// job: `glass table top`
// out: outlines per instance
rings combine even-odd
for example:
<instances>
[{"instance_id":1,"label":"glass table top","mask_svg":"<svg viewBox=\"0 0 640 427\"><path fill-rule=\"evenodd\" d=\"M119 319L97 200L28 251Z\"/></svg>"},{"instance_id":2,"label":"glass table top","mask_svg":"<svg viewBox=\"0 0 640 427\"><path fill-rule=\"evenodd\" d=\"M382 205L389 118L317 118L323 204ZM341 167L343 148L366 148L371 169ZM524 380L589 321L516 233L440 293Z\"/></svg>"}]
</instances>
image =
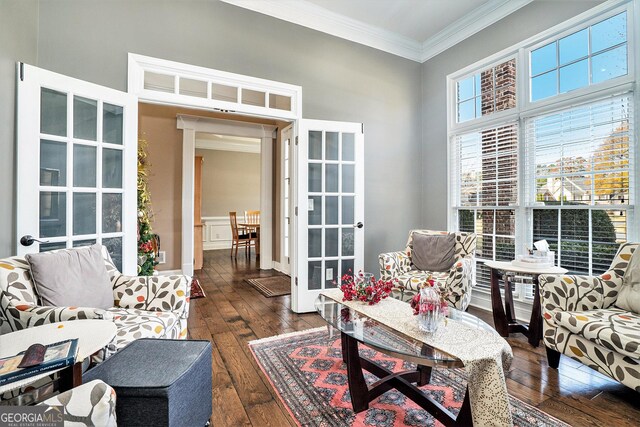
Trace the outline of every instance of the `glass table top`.
<instances>
[{"instance_id":1,"label":"glass table top","mask_svg":"<svg viewBox=\"0 0 640 427\"><path fill-rule=\"evenodd\" d=\"M462 362L457 358L447 353L434 348L416 339L406 335L336 301L321 294L315 301L316 310L327 323L343 333L366 345L391 356L426 366L463 367ZM494 329L486 323L475 316L449 307L449 318L462 322L467 326L496 333ZM443 333L446 327L442 324L435 334Z\"/></svg>"}]
</instances>

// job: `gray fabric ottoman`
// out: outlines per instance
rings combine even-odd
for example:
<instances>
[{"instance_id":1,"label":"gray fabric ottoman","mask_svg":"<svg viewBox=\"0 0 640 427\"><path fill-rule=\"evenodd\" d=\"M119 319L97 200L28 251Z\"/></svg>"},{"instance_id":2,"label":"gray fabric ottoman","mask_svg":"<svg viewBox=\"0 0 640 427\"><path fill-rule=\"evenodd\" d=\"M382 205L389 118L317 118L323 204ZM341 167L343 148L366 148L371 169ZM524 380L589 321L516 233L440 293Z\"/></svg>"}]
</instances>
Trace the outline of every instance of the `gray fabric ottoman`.
<instances>
[{"instance_id":1,"label":"gray fabric ottoman","mask_svg":"<svg viewBox=\"0 0 640 427\"><path fill-rule=\"evenodd\" d=\"M115 389L117 399L116 412L118 425L127 426L179 426L192 427L205 426L209 421L212 411L212 350L210 341L157 339L140 339L134 341L98 366L86 372L83 376L83 382L100 379Z\"/></svg>"}]
</instances>

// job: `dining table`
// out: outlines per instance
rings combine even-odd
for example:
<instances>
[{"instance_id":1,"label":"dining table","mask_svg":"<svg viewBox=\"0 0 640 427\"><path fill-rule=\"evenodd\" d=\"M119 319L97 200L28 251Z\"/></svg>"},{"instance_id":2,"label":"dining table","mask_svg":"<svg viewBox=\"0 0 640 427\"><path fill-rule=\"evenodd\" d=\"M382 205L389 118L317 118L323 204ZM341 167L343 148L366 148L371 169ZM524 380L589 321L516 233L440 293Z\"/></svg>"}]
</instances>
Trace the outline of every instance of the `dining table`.
<instances>
[{"instance_id":1,"label":"dining table","mask_svg":"<svg viewBox=\"0 0 640 427\"><path fill-rule=\"evenodd\" d=\"M256 233L256 257L259 257L260 253L260 223L250 222L241 222L243 223L238 223L238 226L247 229L248 234L249 233Z\"/></svg>"}]
</instances>

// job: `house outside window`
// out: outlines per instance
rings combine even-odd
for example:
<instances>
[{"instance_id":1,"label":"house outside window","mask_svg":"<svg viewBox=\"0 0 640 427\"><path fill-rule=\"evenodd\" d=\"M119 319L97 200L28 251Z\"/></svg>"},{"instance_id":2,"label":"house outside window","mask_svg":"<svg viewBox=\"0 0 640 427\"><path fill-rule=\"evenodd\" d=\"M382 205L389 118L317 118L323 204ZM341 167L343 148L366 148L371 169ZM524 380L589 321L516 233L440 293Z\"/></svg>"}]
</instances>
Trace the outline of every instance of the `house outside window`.
<instances>
[{"instance_id":1,"label":"house outside window","mask_svg":"<svg viewBox=\"0 0 640 427\"><path fill-rule=\"evenodd\" d=\"M482 260L510 261L538 240L546 239L556 253L556 263L576 274L600 274L607 270L620 243L637 237L637 219L634 213L638 176L635 134L634 95L635 72L631 55L633 42L629 31L633 11L631 2L621 6L602 6L590 16L586 14L449 76L450 228L478 234L477 257L477 290L488 292L490 275ZM534 297L526 275L514 288L517 298L524 303Z\"/></svg>"}]
</instances>

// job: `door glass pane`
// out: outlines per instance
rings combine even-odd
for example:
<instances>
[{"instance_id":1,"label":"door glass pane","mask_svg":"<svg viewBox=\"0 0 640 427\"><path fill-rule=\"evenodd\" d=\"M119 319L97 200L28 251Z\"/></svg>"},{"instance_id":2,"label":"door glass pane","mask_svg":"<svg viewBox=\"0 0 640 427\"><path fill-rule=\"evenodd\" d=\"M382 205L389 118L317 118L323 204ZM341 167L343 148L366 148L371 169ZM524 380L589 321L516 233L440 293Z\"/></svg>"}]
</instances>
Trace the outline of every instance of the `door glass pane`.
<instances>
[{"instance_id":1,"label":"door glass pane","mask_svg":"<svg viewBox=\"0 0 640 427\"><path fill-rule=\"evenodd\" d=\"M342 192L347 193L353 193L355 190L355 165L342 164Z\"/></svg>"},{"instance_id":2,"label":"door glass pane","mask_svg":"<svg viewBox=\"0 0 640 427\"><path fill-rule=\"evenodd\" d=\"M309 159L314 160L322 160L322 131L309 131Z\"/></svg>"},{"instance_id":3,"label":"door glass pane","mask_svg":"<svg viewBox=\"0 0 640 427\"><path fill-rule=\"evenodd\" d=\"M321 289L322 277L322 261L308 261L308 289L313 290Z\"/></svg>"},{"instance_id":4,"label":"door glass pane","mask_svg":"<svg viewBox=\"0 0 640 427\"><path fill-rule=\"evenodd\" d=\"M63 142L58 142L41 140L40 145L40 184L44 186L66 186L66 172L67 155L66 150L67 144Z\"/></svg>"},{"instance_id":5,"label":"door glass pane","mask_svg":"<svg viewBox=\"0 0 640 427\"><path fill-rule=\"evenodd\" d=\"M338 224L338 196L325 196L325 212L326 210L325 219L325 224Z\"/></svg>"},{"instance_id":6,"label":"door glass pane","mask_svg":"<svg viewBox=\"0 0 640 427\"><path fill-rule=\"evenodd\" d=\"M332 288L337 288L338 270L338 260L327 260L325 263L325 289Z\"/></svg>"},{"instance_id":7,"label":"door glass pane","mask_svg":"<svg viewBox=\"0 0 640 427\"><path fill-rule=\"evenodd\" d=\"M122 232L122 194L102 194L102 231L105 233L118 232Z\"/></svg>"},{"instance_id":8,"label":"door glass pane","mask_svg":"<svg viewBox=\"0 0 640 427\"><path fill-rule=\"evenodd\" d=\"M90 246L96 243L96 239L88 239L86 240L81 240L73 241L72 246L75 247L81 247Z\"/></svg>"},{"instance_id":9,"label":"door glass pane","mask_svg":"<svg viewBox=\"0 0 640 427\"><path fill-rule=\"evenodd\" d=\"M73 193L73 235L96 234L96 193Z\"/></svg>"},{"instance_id":10,"label":"door glass pane","mask_svg":"<svg viewBox=\"0 0 640 427\"><path fill-rule=\"evenodd\" d=\"M354 260L352 259L348 259L346 260L342 260L342 262L340 276L341 277L346 274L353 274L357 272L354 272Z\"/></svg>"},{"instance_id":11,"label":"door glass pane","mask_svg":"<svg viewBox=\"0 0 640 427\"><path fill-rule=\"evenodd\" d=\"M119 271L122 271L122 237L115 237L113 238L107 238L102 240L102 244L106 247L115 265Z\"/></svg>"},{"instance_id":12,"label":"door glass pane","mask_svg":"<svg viewBox=\"0 0 640 427\"><path fill-rule=\"evenodd\" d=\"M122 151L113 149L103 149L103 160L102 165L103 169L102 174L102 184L104 188L122 188Z\"/></svg>"},{"instance_id":13,"label":"door glass pane","mask_svg":"<svg viewBox=\"0 0 640 427\"><path fill-rule=\"evenodd\" d=\"M338 192L338 164L326 164L326 173L325 192L334 193Z\"/></svg>"},{"instance_id":14,"label":"door glass pane","mask_svg":"<svg viewBox=\"0 0 640 427\"><path fill-rule=\"evenodd\" d=\"M325 231L325 257L333 257L338 256L338 235L339 229L335 228L326 228Z\"/></svg>"},{"instance_id":15,"label":"door glass pane","mask_svg":"<svg viewBox=\"0 0 640 427\"><path fill-rule=\"evenodd\" d=\"M242 97L242 104L258 106L263 107L265 106L265 92L258 91L247 89L241 89Z\"/></svg>"},{"instance_id":16,"label":"door glass pane","mask_svg":"<svg viewBox=\"0 0 640 427\"><path fill-rule=\"evenodd\" d=\"M179 91L181 95L193 96L194 97L207 98L207 82L203 81L186 78L180 78L180 82Z\"/></svg>"},{"instance_id":17,"label":"door glass pane","mask_svg":"<svg viewBox=\"0 0 640 427\"><path fill-rule=\"evenodd\" d=\"M41 243L39 247L39 252L45 252L54 250L65 249L66 247L66 242L56 242L54 243Z\"/></svg>"},{"instance_id":18,"label":"door glass pane","mask_svg":"<svg viewBox=\"0 0 640 427\"><path fill-rule=\"evenodd\" d=\"M103 103L103 142L122 145L123 141L123 107L106 103Z\"/></svg>"},{"instance_id":19,"label":"door glass pane","mask_svg":"<svg viewBox=\"0 0 640 427\"><path fill-rule=\"evenodd\" d=\"M322 192L322 164L315 163L311 163L307 166L309 167L308 186L308 192Z\"/></svg>"},{"instance_id":20,"label":"door glass pane","mask_svg":"<svg viewBox=\"0 0 640 427\"><path fill-rule=\"evenodd\" d=\"M322 256L322 229L308 229L308 256L311 258L318 258Z\"/></svg>"},{"instance_id":21,"label":"door glass pane","mask_svg":"<svg viewBox=\"0 0 640 427\"><path fill-rule=\"evenodd\" d=\"M341 256L354 256L354 230L351 226L351 228L342 228L342 251Z\"/></svg>"},{"instance_id":22,"label":"door glass pane","mask_svg":"<svg viewBox=\"0 0 640 427\"><path fill-rule=\"evenodd\" d=\"M228 86L214 83L211 84L212 90L211 99L232 102L238 102L238 88L236 87Z\"/></svg>"},{"instance_id":23,"label":"door glass pane","mask_svg":"<svg viewBox=\"0 0 640 427\"><path fill-rule=\"evenodd\" d=\"M67 94L45 88L41 88L40 132L42 133L60 136L67 136Z\"/></svg>"},{"instance_id":24,"label":"door glass pane","mask_svg":"<svg viewBox=\"0 0 640 427\"><path fill-rule=\"evenodd\" d=\"M83 97L75 96L73 106L73 117L74 137L76 138L94 141L97 141L97 101L89 99Z\"/></svg>"},{"instance_id":25,"label":"door glass pane","mask_svg":"<svg viewBox=\"0 0 640 427\"><path fill-rule=\"evenodd\" d=\"M352 133L342 133L342 161L355 161L355 135Z\"/></svg>"},{"instance_id":26,"label":"door glass pane","mask_svg":"<svg viewBox=\"0 0 640 427\"><path fill-rule=\"evenodd\" d=\"M342 196L342 224L348 225L354 224L354 196Z\"/></svg>"},{"instance_id":27,"label":"door glass pane","mask_svg":"<svg viewBox=\"0 0 640 427\"><path fill-rule=\"evenodd\" d=\"M73 183L74 187L96 187L96 177L97 151L96 147L75 144L73 147Z\"/></svg>"},{"instance_id":28,"label":"door glass pane","mask_svg":"<svg viewBox=\"0 0 640 427\"><path fill-rule=\"evenodd\" d=\"M39 231L40 237L54 237L66 235L66 193L60 192L40 192L40 222Z\"/></svg>"},{"instance_id":29,"label":"door glass pane","mask_svg":"<svg viewBox=\"0 0 640 427\"><path fill-rule=\"evenodd\" d=\"M560 93L564 93L581 87L587 86L589 81L588 68L588 60L586 59L560 68Z\"/></svg>"},{"instance_id":30,"label":"door glass pane","mask_svg":"<svg viewBox=\"0 0 640 427\"><path fill-rule=\"evenodd\" d=\"M321 225L322 221L322 196L309 196L308 201L308 225Z\"/></svg>"},{"instance_id":31,"label":"door glass pane","mask_svg":"<svg viewBox=\"0 0 640 427\"><path fill-rule=\"evenodd\" d=\"M326 132L326 160L338 160L339 150L339 132Z\"/></svg>"}]
</instances>

